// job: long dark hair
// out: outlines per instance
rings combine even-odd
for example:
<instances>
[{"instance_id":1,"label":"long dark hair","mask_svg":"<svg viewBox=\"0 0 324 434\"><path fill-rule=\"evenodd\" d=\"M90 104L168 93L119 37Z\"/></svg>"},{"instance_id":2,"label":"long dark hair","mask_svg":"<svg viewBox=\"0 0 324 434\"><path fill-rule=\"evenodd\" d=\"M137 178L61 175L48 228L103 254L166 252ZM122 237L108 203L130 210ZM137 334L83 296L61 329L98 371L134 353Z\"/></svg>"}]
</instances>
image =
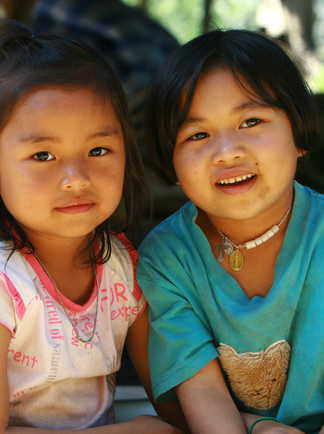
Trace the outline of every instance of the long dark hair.
<instances>
[{"instance_id":1,"label":"long dark hair","mask_svg":"<svg viewBox=\"0 0 324 434\"><path fill-rule=\"evenodd\" d=\"M0 133L8 122L18 102L24 94L34 88L53 85L69 88L88 88L101 98L105 99L110 101L122 128L126 152L126 164L122 203L125 216L122 227L112 227L110 218L101 223L95 230L88 246L90 263L98 263L107 261L110 255L111 248L109 235L111 230L124 230L128 229L137 222L142 209L145 196L145 189L143 181L143 168L130 123L126 99L119 80L109 64L93 49L80 42L53 35L35 35L27 28L12 20L2 20L0 24ZM31 252L35 251L24 231L0 199L0 239L11 242L13 250L26 248Z\"/></svg>"}]
</instances>

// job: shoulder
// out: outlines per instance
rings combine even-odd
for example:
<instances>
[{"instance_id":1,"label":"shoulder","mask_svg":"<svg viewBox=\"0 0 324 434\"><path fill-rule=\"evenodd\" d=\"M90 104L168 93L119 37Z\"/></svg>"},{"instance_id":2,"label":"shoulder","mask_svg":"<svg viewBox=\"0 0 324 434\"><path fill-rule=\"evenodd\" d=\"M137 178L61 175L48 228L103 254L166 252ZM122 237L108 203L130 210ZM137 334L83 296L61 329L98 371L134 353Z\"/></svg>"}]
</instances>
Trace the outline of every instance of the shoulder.
<instances>
[{"instance_id":1,"label":"shoulder","mask_svg":"<svg viewBox=\"0 0 324 434\"><path fill-rule=\"evenodd\" d=\"M299 272L301 267L307 267L308 273L313 282L317 282L322 288L322 275L324 251L324 195L309 188L296 183L295 188L295 202L292 220L292 226L290 232L290 240L295 246L295 258L300 261Z\"/></svg>"},{"instance_id":2,"label":"shoulder","mask_svg":"<svg viewBox=\"0 0 324 434\"><path fill-rule=\"evenodd\" d=\"M295 192L299 201L303 203L307 202L312 203L319 203L323 210L324 206L324 194L320 193L309 187L301 184L295 181L294 185L295 189Z\"/></svg>"},{"instance_id":3,"label":"shoulder","mask_svg":"<svg viewBox=\"0 0 324 434\"><path fill-rule=\"evenodd\" d=\"M0 242L0 274L1 276L5 275L11 278L20 280L21 278L25 281L33 281L35 274L32 269L29 265L23 254L16 250L14 252L11 248L7 243Z\"/></svg>"},{"instance_id":4,"label":"shoulder","mask_svg":"<svg viewBox=\"0 0 324 434\"><path fill-rule=\"evenodd\" d=\"M297 183L295 183L295 202L296 204L294 212L299 214L303 223L304 228L303 232L308 231L308 227L312 237L324 236L324 195L310 188Z\"/></svg>"},{"instance_id":5,"label":"shoulder","mask_svg":"<svg viewBox=\"0 0 324 434\"><path fill-rule=\"evenodd\" d=\"M140 259L145 256L151 253L158 254L161 252L159 249L163 251L177 249L179 245L186 244L187 240L191 238L192 234L192 230L197 213L197 208L190 202L188 202L176 212L156 226L145 238L142 242L139 248Z\"/></svg>"},{"instance_id":6,"label":"shoulder","mask_svg":"<svg viewBox=\"0 0 324 434\"><path fill-rule=\"evenodd\" d=\"M139 257L137 269L137 276L141 287L145 293L145 287L149 287L150 291L154 281L154 285L167 285L172 281L177 281L179 286L184 286L188 285L197 259L196 255L200 255L202 249L204 248L201 233L195 222L197 211L196 207L190 202L188 202L174 214L165 220L150 232L140 245L139 252Z\"/></svg>"},{"instance_id":7,"label":"shoulder","mask_svg":"<svg viewBox=\"0 0 324 434\"><path fill-rule=\"evenodd\" d=\"M17 252L13 251L12 251L10 243L4 241L0 241L0 271L4 271L4 269L6 265L12 257L17 257Z\"/></svg>"},{"instance_id":8,"label":"shoulder","mask_svg":"<svg viewBox=\"0 0 324 434\"><path fill-rule=\"evenodd\" d=\"M124 233L110 233L111 249L111 257L109 261L113 261L117 259L122 259L120 260L125 261L129 264L135 263L137 259L137 251L129 240Z\"/></svg>"},{"instance_id":9,"label":"shoulder","mask_svg":"<svg viewBox=\"0 0 324 434\"><path fill-rule=\"evenodd\" d=\"M137 252L136 250L126 236L122 233L110 233L111 250L111 254L106 266L114 272L116 276L123 280L136 298L140 298L141 294L140 290L138 287L135 273L137 260Z\"/></svg>"},{"instance_id":10,"label":"shoulder","mask_svg":"<svg viewBox=\"0 0 324 434\"><path fill-rule=\"evenodd\" d=\"M15 250L12 254L10 249L6 248L1 241L0 246L0 291L1 307L3 308L0 312L2 320L4 317L9 325L10 324L12 331L16 326L16 320L22 320L28 307L34 299L38 298L38 293L35 284L35 278L37 277L21 253Z\"/></svg>"}]
</instances>

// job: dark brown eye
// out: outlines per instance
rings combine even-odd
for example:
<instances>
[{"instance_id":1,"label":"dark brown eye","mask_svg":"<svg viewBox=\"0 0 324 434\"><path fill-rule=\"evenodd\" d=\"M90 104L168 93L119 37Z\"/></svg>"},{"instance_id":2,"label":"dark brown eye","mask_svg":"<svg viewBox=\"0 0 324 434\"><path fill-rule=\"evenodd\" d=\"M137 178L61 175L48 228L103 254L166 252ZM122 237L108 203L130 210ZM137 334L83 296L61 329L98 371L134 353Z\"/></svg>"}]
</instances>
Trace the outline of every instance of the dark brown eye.
<instances>
[{"instance_id":1,"label":"dark brown eye","mask_svg":"<svg viewBox=\"0 0 324 434\"><path fill-rule=\"evenodd\" d=\"M100 156L106 155L109 151L107 148L101 147L95 147L89 151L89 156L95 157Z\"/></svg>"},{"instance_id":2,"label":"dark brown eye","mask_svg":"<svg viewBox=\"0 0 324 434\"><path fill-rule=\"evenodd\" d=\"M40 161L50 161L55 159L55 158L50 152L46 151L41 151L36 153L31 157L35 160Z\"/></svg>"},{"instance_id":3,"label":"dark brown eye","mask_svg":"<svg viewBox=\"0 0 324 434\"><path fill-rule=\"evenodd\" d=\"M240 126L240 128L249 128L253 127L257 125L261 122L261 120L257 118L252 118L245 120Z\"/></svg>"},{"instance_id":4,"label":"dark brown eye","mask_svg":"<svg viewBox=\"0 0 324 434\"><path fill-rule=\"evenodd\" d=\"M208 134L204 132L200 132L198 133L197 133L189 137L188 140L191 140L196 141L206 139L204 138L208 137Z\"/></svg>"}]
</instances>

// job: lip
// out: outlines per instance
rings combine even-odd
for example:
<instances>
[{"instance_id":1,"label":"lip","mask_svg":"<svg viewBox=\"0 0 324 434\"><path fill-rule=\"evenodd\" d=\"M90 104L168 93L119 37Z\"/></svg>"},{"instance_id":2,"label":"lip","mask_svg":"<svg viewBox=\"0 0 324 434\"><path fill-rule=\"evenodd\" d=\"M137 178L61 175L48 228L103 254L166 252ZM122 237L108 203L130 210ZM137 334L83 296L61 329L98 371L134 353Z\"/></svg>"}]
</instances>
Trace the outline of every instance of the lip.
<instances>
[{"instance_id":1,"label":"lip","mask_svg":"<svg viewBox=\"0 0 324 434\"><path fill-rule=\"evenodd\" d=\"M214 185L218 190L223 192L223 193L231 195L240 194L247 192L253 187L256 182L258 177L256 173L253 171L245 169L231 168L233 169L227 169L218 174L214 181ZM232 178L246 176L251 174L255 175L255 176L241 183L237 184L218 184L220 181Z\"/></svg>"},{"instance_id":2,"label":"lip","mask_svg":"<svg viewBox=\"0 0 324 434\"><path fill-rule=\"evenodd\" d=\"M91 201L80 201L76 200L68 203L64 205L57 207L54 208L56 211L69 214L83 213L88 211L92 208L94 207L95 203Z\"/></svg>"}]
</instances>

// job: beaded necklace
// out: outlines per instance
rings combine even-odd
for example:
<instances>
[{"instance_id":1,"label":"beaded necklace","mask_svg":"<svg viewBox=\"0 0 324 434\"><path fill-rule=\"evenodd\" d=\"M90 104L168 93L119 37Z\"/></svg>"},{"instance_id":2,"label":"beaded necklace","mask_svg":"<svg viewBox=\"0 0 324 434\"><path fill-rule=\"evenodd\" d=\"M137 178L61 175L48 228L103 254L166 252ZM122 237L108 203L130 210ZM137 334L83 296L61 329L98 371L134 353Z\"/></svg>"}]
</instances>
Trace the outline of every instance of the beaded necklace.
<instances>
[{"instance_id":1,"label":"beaded necklace","mask_svg":"<svg viewBox=\"0 0 324 434\"><path fill-rule=\"evenodd\" d=\"M279 223L274 225L263 234L256 238L237 245L232 241L222 232L217 229L217 231L221 239L221 242L215 246L214 250L216 254L216 258L220 263L224 261L225 254L229 256L229 265L233 271L239 271L243 268L245 260L243 253L241 250L244 249L248 250L256 247L262 244L272 238L275 234L279 232L281 226L288 216L291 208L289 207Z\"/></svg>"}]
</instances>

